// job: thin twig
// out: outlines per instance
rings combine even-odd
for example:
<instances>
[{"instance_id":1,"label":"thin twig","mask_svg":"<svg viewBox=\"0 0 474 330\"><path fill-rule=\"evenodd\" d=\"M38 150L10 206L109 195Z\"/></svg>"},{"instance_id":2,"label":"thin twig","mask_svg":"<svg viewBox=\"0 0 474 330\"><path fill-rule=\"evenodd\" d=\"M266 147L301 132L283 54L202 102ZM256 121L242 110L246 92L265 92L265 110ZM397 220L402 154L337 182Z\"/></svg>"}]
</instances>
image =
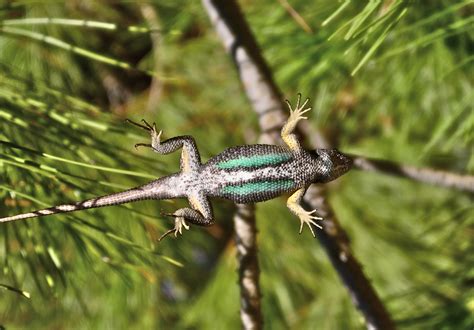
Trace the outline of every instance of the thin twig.
<instances>
[{"instance_id":1,"label":"thin twig","mask_svg":"<svg viewBox=\"0 0 474 330\"><path fill-rule=\"evenodd\" d=\"M353 155L354 163L354 167L361 170L376 172L401 177L409 178L413 180L449 188L453 188L474 193L474 176L458 174L446 171L437 170L430 168L421 168L397 163L385 160L374 159L361 156L357 156Z\"/></svg>"},{"instance_id":2,"label":"thin twig","mask_svg":"<svg viewBox=\"0 0 474 330\"><path fill-rule=\"evenodd\" d=\"M286 118L286 111L281 100L281 94L272 77L271 71L262 56L258 45L235 0L202 0L204 6L219 37L234 60L247 96L259 117L259 123L263 134L261 142L278 143L280 139L279 132ZM367 327L373 329L393 329L394 325L389 315L350 249L347 235L338 223L324 196L324 192L311 188L305 199L307 209L319 208L325 220L324 230L319 232L317 237L323 246L340 277L348 289L355 304L363 314L367 323Z\"/></svg>"},{"instance_id":3,"label":"thin twig","mask_svg":"<svg viewBox=\"0 0 474 330\"><path fill-rule=\"evenodd\" d=\"M262 329L261 297L259 283L259 274L260 272L258 262L257 245L256 241L257 237L257 231L255 217L255 206L252 204L248 205L242 204L238 204L234 219L234 226L235 226L237 254L239 269L238 268L241 300L241 309L240 313L243 326L244 329Z\"/></svg>"},{"instance_id":4,"label":"thin twig","mask_svg":"<svg viewBox=\"0 0 474 330\"><path fill-rule=\"evenodd\" d=\"M474 176L433 169L432 168L418 167L402 164L390 161L371 158L358 155L347 155L352 157L354 161L354 168L361 170L375 172L400 177L404 177L412 180L426 183L443 187L451 188L470 192L474 192ZM323 148L330 148L326 140L322 135L306 122L302 122L300 125L301 130L309 139L311 145Z\"/></svg>"}]
</instances>

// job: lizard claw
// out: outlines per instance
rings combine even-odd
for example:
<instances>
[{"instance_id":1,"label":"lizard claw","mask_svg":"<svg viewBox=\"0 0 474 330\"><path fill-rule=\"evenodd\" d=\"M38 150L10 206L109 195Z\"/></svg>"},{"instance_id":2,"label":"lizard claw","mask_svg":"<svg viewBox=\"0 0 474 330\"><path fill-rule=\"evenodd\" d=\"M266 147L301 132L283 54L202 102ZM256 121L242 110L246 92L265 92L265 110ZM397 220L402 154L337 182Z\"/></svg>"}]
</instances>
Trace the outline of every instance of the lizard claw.
<instances>
[{"instance_id":1,"label":"lizard claw","mask_svg":"<svg viewBox=\"0 0 474 330\"><path fill-rule=\"evenodd\" d=\"M160 139L162 134L162 130L161 129L158 133L156 126L156 123L154 122L151 124L150 124L143 119L142 120L146 125L148 132L149 130L152 140L152 145L155 146L159 146L160 144Z\"/></svg>"},{"instance_id":2,"label":"lizard claw","mask_svg":"<svg viewBox=\"0 0 474 330\"><path fill-rule=\"evenodd\" d=\"M308 118L302 114L306 113L312 109L311 107L305 108L308 102L309 102L309 98L307 98L301 105L301 93L298 93L298 98L295 107L293 108L289 100L285 100L290 110L290 116L287 122L291 122L296 123L299 121Z\"/></svg>"},{"instance_id":3,"label":"lizard claw","mask_svg":"<svg viewBox=\"0 0 474 330\"><path fill-rule=\"evenodd\" d=\"M133 121L127 118L125 121L128 123L129 123L143 129L148 130L148 127Z\"/></svg>"},{"instance_id":4,"label":"lizard claw","mask_svg":"<svg viewBox=\"0 0 474 330\"><path fill-rule=\"evenodd\" d=\"M129 119L126 119L125 121L138 127L156 134L156 123L150 124L144 119L141 120L142 124L135 122Z\"/></svg>"},{"instance_id":5,"label":"lizard claw","mask_svg":"<svg viewBox=\"0 0 474 330\"><path fill-rule=\"evenodd\" d=\"M144 123L144 127L142 124L141 126L146 128L152 135L157 135L156 123L154 122L151 124L150 124L144 119L140 120ZM158 134L161 134L161 130L160 133Z\"/></svg>"},{"instance_id":6,"label":"lizard claw","mask_svg":"<svg viewBox=\"0 0 474 330\"><path fill-rule=\"evenodd\" d=\"M152 141L152 144L140 143L135 144L135 149L137 149L142 146L148 147L154 149L155 151L159 149L160 144L160 140L162 133L162 129L158 132L156 127L156 123L154 121L151 125L144 119L141 120L142 124L133 121L129 119L126 119L126 122L130 123L142 129L146 130L150 133Z\"/></svg>"},{"instance_id":7,"label":"lizard claw","mask_svg":"<svg viewBox=\"0 0 474 330\"><path fill-rule=\"evenodd\" d=\"M143 122L144 126L145 128L146 126L146 129L150 131L153 130L153 127L155 124L154 122L152 127L152 125L151 125L144 119L140 120Z\"/></svg>"},{"instance_id":8,"label":"lizard claw","mask_svg":"<svg viewBox=\"0 0 474 330\"><path fill-rule=\"evenodd\" d=\"M190 228L190 226L186 224L184 217L176 217L175 222L175 237L177 237L178 232L181 236L182 234L182 229L183 227L187 230L191 229Z\"/></svg>"},{"instance_id":9,"label":"lizard claw","mask_svg":"<svg viewBox=\"0 0 474 330\"><path fill-rule=\"evenodd\" d=\"M305 223L309 228L314 238L316 236L313 229L311 225L315 226L321 229L322 229L322 226L315 221L322 220L324 219L321 217L316 216L313 214L317 211L315 210L311 210L313 211L304 211L304 213L299 214L300 222L300 226L299 233L301 234Z\"/></svg>"},{"instance_id":10,"label":"lizard claw","mask_svg":"<svg viewBox=\"0 0 474 330\"><path fill-rule=\"evenodd\" d=\"M158 240L159 241L160 241L164 238L170 234L174 233L174 235L176 238L178 234L182 235L182 231L183 227L187 230L189 230L190 226L186 224L184 217L180 216L176 216L175 214L162 213L162 215L175 217L175 227L165 232Z\"/></svg>"},{"instance_id":11,"label":"lizard claw","mask_svg":"<svg viewBox=\"0 0 474 330\"><path fill-rule=\"evenodd\" d=\"M138 149L138 147L143 147L141 146L148 147L152 147L151 144L142 143L138 143L134 145L135 149Z\"/></svg>"}]
</instances>

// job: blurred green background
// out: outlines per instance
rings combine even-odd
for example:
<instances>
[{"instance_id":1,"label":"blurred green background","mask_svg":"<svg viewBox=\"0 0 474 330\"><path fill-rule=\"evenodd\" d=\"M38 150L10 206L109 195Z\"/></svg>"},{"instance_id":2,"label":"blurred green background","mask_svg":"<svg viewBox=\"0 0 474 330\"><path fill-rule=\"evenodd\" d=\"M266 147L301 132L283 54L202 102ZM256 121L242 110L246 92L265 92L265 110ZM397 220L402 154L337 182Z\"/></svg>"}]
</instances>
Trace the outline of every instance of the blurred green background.
<instances>
[{"instance_id":1,"label":"blurred green background","mask_svg":"<svg viewBox=\"0 0 474 330\"><path fill-rule=\"evenodd\" d=\"M223 50L200 1L4 1L0 1L0 217L65 202L80 200L130 187L179 169L179 153L165 157L133 148L134 143L147 141L148 135L124 123L124 118L154 120L167 137L186 134L194 135L204 160L232 145L256 142L259 134L256 115L250 107L231 59ZM454 172L474 174L473 49L473 1L410 1L390 0L365 2L281 0L243 1L239 3L285 97L293 100L298 92L312 99L311 123L342 151L423 167L432 167ZM214 202L216 225L206 229L194 227L180 239L156 240L172 223L159 212L173 210L186 201L139 203L0 225L0 306L0 324L8 328L174 328L239 329L239 298L232 219L233 204L223 201ZM343 227L348 231L354 252L399 328L414 329L473 329L474 323L474 218L472 194L378 174L353 171L330 185L330 201ZM265 328L330 329L364 328L363 320L321 248L307 231L298 236L298 223L281 198L258 205L257 220Z\"/></svg>"}]
</instances>

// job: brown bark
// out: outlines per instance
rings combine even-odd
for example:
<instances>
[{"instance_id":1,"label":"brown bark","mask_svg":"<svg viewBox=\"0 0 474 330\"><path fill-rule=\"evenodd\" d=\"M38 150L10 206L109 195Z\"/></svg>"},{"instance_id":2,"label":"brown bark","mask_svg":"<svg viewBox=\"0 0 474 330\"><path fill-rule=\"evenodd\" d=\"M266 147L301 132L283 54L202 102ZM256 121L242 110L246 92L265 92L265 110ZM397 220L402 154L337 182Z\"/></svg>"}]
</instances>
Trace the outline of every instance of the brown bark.
<instances>
[{"instance_id":1,"label":"brown bark","mask_svg":"<svg viewBox=\"0 0 474 330\"><path fill-rule=\"evenodd\" d=\"M234 222L236 237L237 258L239 267L238 271L239 275L239 281L241 300L241 308L240 313L242 324L244 329L262 329L263 320L261 310L261 296L259 282L259 277L260 271L258 263L257 242L257 231L255 217L255 205L249 205L239 204L234 218Z\"/></svg>"}]
</instances>

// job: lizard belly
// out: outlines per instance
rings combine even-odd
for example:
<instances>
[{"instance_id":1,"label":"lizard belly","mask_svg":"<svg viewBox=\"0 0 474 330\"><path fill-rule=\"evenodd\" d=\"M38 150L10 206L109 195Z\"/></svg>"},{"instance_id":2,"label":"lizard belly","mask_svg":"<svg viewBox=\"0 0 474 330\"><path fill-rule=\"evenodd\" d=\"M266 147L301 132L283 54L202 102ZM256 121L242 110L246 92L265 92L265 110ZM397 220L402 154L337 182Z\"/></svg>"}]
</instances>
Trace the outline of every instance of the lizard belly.
<instances>
[{"instance_id":1,"label":"lizard belly","mask_svg":"<svg viewBox=\"0 0 474 330\"><path fill-rule=\"evenodd\" d=\"M272 199L285 193L292 192L305 185L302 181L295 178L292 173L283 167L273 167L271 168L264 168L252 170L245 170L233 171L232 173L226 172L213 172L211 180L205 180L211 183L205 185L207 188L207 195L214 197L219 197L231 200L237 203L252 203L264 201Z\"/></svg>"},{"instance_id":2,"label":"lizard belly","mask_svg":"<svg viewBox=\"0 0 474 330\"><path fill-rule=\"evenodd\" d=\"M202 168L201 173L202 186L206 195L213 197L219 197L231 200L237 203L253 203L268 200L303 187L310 181L306 174L303 164L308 162L306 153L294 154L286 148L272 145L248 145L230 148L209 160Z\"/></svg>"},{"instance_id":3,"label":"lizard belly","mask_svg":"<svg viewBox=\"0 0 474 330\"><path fill-rule=\"evenodd\" d=\"M228 185L222 188L221 189L219 195L224 198L234 201L234 202L243 204L260 202L272 199L286 193L291 192L296 190L294 181L287 179L282 179L280 180L263 180L241 183L233 185Z\"/></svg>"}]
</instances>

